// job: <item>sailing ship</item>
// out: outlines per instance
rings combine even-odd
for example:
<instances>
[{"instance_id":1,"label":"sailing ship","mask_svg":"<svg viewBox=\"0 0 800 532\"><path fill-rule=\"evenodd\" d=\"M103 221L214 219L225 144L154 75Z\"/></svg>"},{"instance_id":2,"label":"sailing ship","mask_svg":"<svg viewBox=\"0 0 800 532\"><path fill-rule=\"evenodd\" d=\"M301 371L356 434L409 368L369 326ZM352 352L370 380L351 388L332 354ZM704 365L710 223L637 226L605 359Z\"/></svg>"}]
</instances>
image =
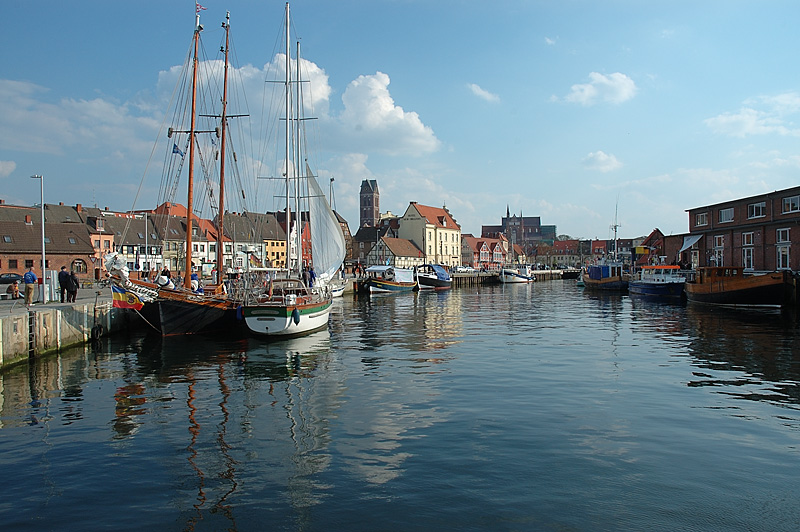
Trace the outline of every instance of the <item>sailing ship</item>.
<instances>
[{"instance_id":1,"label":"sailing ship","mask_svg":"<svg viewBox=\"0 0 800 532\"><path fill-rule=\"evenodd\" d=\"M191 57L191 97L184 102L190 107L188 117L189 129L169 128L167 135L172 146L167 149L173 156L179 158L178 169L182 168L184 159L188 157L187 212L186 223L184 273L181 286L176 286L168 279L159 276L152 282L130 278L127 266L117 253L108 254L104 260L112 282L119 289L136 296L145 306L145 313L164 336L195 333L235 325L239 301L229 296L223 284L201 288L194 269L192 240L193 236L194 175L196 163L197 136L202 133L212 133L220 138L220 174L217 228L217 272L224 272L222 252L226 147L228 64L230 17L229 12L223 25L226 33L224 52L225 62L222 100L221 125L211 130L202 131L197 127L198 61L200 45L200 37L203 27L200 23L200 10L197 8L192 43L193 53ZM183 134L187 135L184 149L180 149L178 137Z\"/></svg>"},{"instance_id":2,"label":"sailing ship","mask_svg":"<svg viewBox=\"0 0 800 532\"><path fill-rule=\"evenodd\" d=\"M287 260L284 268L271 270L266 289L261 294L249 294L242 308L245 323L251 332L272 337L290 337L306 335L327 327L332 303L332 288L345 256L346 247L341 227L307 162L301 166L300 159L303 120L300 115L302 104L300 85L300 58L297 54L298 73L296 79L291 78L290 15L289 3L285 4L285 93L284 122L285 132L284 147L285 211ZM316 284L309 283L301 270L303 263L300 226L305 218L308 222L311 235L311 261L316 274ZM305 200L307 212L301 212L301 200ZM293 95L298 109L293 113Z\"/></svg>"}]
</instances>

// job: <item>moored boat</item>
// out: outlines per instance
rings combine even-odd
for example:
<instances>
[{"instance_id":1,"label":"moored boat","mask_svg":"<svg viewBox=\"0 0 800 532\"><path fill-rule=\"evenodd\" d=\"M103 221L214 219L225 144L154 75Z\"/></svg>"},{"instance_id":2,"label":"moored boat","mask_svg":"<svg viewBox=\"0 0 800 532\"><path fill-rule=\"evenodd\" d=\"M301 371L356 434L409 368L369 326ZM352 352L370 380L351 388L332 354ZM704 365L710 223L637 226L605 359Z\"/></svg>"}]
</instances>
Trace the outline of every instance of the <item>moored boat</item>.
<instances>
[{"instance_id":1,"label":"moored boat","mask_svg":"<svg viewBox=\"0 0 800 532\"><path fill-rule=\"evenodd\" d=\"M686 277L678 265L644 265L630 280L628 286L629 294L656 298L675 299L680 300L684 294L684 285L686 281Z\"/></svg>"},{"instance_id":2,"label":"moored boat","mask_svg":"<svg viewBox=\"0 0 800 532\"><path fill-rule=\"evenodd\" d=\"M535 277L530 266L521 266L517 268L506 267L501 269L499 276L500 282L505 284L524 283L534 282Z\"/></svg>"},{"instance_id":3,"label":"moored boat","mask_svg":"<svg viewBox=\"0 0 800 532\"><path fill-rule=\"evenodd\" d=\"M366 269L367 278L359 282L360 291L364 291L372 293L379 292L386 292L393 293L414 291L418 288L418 284L415 279L413 269L396 268L392 266L371 266Z\"/></svg>"},{"instance_id":4,"label":"moored boat","mask_svg":"<svg viewBox=\"0 0 800 532\"><path fill-rule=\"evenodd\" d=\"M225 63L221 115L201 115L211 119L220 118L219 126L205 130L198 126L197 120L201 113L197 112L199 86L198 73L198 64L200 53L200 34L203 30L199 9L196 14L192 44L193 52L190 63L185 66L184 75L192 80L185 84L191 88L188 97L179 99L185 104L184 112L174 112L175 119L181 121L168 129L167 157L176 162L175 166L182 169L184 160L188 159L187 178L187 212L184 251L185 249L183 286L175 286L167 277L158 277L155 283L129 278L128 267L115 251L103 257L112 282L117 287L136 296L145 308L144 314L150 318L148 322L160 331L164 336L202 332L217 329L229 329L236 321L236 313L241 301L228 295L222 284L202 287L194 269L193 252L193 225L196 221L192 213L194 202L193 192L196 152L200 150L198 142L198 135L211 133L220 137L219 197L216 246L218 250L222 249L223 229L225 160L227 121L227 81L230 22L228 18L222 25L225 30L225 45L222 49ZM217 254L217 271L222 271L222 252Z\"/></svg>"},{"instance_id":5,"label":"moored boat","mask_svg":"<svg viewBox=\"0 0 800 532\"><path fill-rule=\"evenodd\" d=\"M451 287L452 281L451 277L447 271L441 266L436 264L425 264L414 268L415 274L420 290L427 289L443 290Z\"/></svg>"},{"instance_id":6,"label":"moored boat","mask_svg":"<svg viewBox=\"0 0 800 532\"><path fill-rule=\"evenodd\" d=\"M688 280L685 285L687 299L691 302L729 306L760 307L779 308L790 304L795 286L795 281L790 270L783 270L763 273L747 272L741 267L712 266L698 268L694 278Z\"/></svg>"},{"instance_id":7,"label":"moored boat","mask_svg":"<svg viewBox=\"0 0 800 532\"><path fill-rule=\"evenodd\" d=\"M588 267L582 277L585 289L624 292L628 291L629 275L623 271L623 267L621 263L608 263L610 264L592 265Z\"/></svg>"},{"instance_id":8,"label":"moored boat","mask_svg":"<svg viewBox=\"0 0 800 532\"><path fill-rule=\"evenodd\" d=\"M285 171L286 250L288 250L286 268L276 272L266 282L262 293L250 295L242 309L243 318L250 331L262 335L284 338L305 335L327 327L331 309L333 293L339 285L335 275L341 268L345 253L345 242L338 220L328 204L308 163L300 164L305 158L295 156L307 145L300 128L302 108L299 71L296 80L291 77L290 28L289 3L285 8L285 55L284 112L284 149L285 161L295 161L291 171ZM318 283L312 287L301 274L302 261L312 257ZM300 227L304 219L308 220L311 237L311 257L304 257ZM301 212L301 202L308 204L307 212ZM292 105L292 97L296 97L296 103ZM297 115L292 114L295 104ZM300 64L299 55L295 63Z\"/></svg>"}]
</instances>

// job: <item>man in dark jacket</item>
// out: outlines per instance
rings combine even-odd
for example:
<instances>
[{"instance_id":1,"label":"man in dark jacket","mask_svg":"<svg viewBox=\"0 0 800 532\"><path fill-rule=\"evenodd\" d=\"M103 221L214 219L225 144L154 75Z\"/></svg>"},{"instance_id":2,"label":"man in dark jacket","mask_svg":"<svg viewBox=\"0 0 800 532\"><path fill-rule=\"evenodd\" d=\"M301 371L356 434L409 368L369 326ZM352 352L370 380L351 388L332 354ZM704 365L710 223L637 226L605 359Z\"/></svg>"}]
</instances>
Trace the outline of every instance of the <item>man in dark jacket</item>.
<instances>
[{"instance_id":1,"label":"man in dark jacket","mask_svg":"<svg viewBox=\"0 0 800 532\"><path fill-rule=\"evenodd\" d=\"M58 275L58 280L60 288L60 300L63 304L65 301L65 295L67 291L70 278L70 274L66 271L66 266L62 266L60 271Z\"/></svg>"}]
</instances>

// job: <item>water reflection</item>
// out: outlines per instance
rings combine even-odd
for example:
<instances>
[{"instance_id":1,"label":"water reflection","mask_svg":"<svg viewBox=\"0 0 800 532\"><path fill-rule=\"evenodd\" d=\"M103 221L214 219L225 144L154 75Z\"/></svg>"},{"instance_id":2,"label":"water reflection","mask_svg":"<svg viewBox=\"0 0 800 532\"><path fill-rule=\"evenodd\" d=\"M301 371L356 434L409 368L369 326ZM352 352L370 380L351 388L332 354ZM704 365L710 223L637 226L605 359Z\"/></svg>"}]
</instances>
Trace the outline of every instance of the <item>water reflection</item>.
<instances>
[{"instance_id":1,"label":"water reflection","mask_svg":"<svg viewBox=\"0 0 800 532\"><path fill-rule=\"evenodd\" d=\"M686 322L690 339L689 351L698 370L693 373L696 378L688 384L694 387L719 387L721 393L740 399L795 405L800 404L800 390L797 385L800 380L800 351L796 318L790 314L770 311L723 309L689 305L686 310Z\"/></svg>"}]
</instances>

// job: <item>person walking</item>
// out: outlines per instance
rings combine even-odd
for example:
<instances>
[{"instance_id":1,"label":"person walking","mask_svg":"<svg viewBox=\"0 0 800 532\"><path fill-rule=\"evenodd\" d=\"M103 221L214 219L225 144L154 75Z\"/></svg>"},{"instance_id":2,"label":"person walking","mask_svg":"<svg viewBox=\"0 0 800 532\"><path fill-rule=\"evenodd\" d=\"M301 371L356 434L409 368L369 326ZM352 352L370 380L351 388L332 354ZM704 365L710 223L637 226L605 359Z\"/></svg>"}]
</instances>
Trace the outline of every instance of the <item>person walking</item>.
<instances>
[{"instance_id":1,"label":"person walking","mask_svg":"<svg viewBox=\"0 0 800 532\"><path fill-rule=\"evenodd\" d=\"M33 267L30 267L23 277L23 281L25 284L25 303L27 307L33 304L33 300L35 288L38 278L33 271Z\"/></svg>"},{"instance_id":2,"label":"person walking","mask_svg":"<svg viewBox=\"0 0 800 532\"><path fill-rule=\"evenodd\" d=\"M75 302L78 290L80 283L74 271L71 271L69 275L68 291L67 296L67 302Z\"/></svg>"},{"instance_id":3,"label":"person walking","mask_svg":"<svg viewBox=\"0 0 800 532\"><path fill-rule=\"evenodd\" d=\"M60 290L60 299L61 303L64 303L70 276L66 269L66 266L62 266L60 271L58 275L58 279Z\"/></svg>"}]
</instances>

